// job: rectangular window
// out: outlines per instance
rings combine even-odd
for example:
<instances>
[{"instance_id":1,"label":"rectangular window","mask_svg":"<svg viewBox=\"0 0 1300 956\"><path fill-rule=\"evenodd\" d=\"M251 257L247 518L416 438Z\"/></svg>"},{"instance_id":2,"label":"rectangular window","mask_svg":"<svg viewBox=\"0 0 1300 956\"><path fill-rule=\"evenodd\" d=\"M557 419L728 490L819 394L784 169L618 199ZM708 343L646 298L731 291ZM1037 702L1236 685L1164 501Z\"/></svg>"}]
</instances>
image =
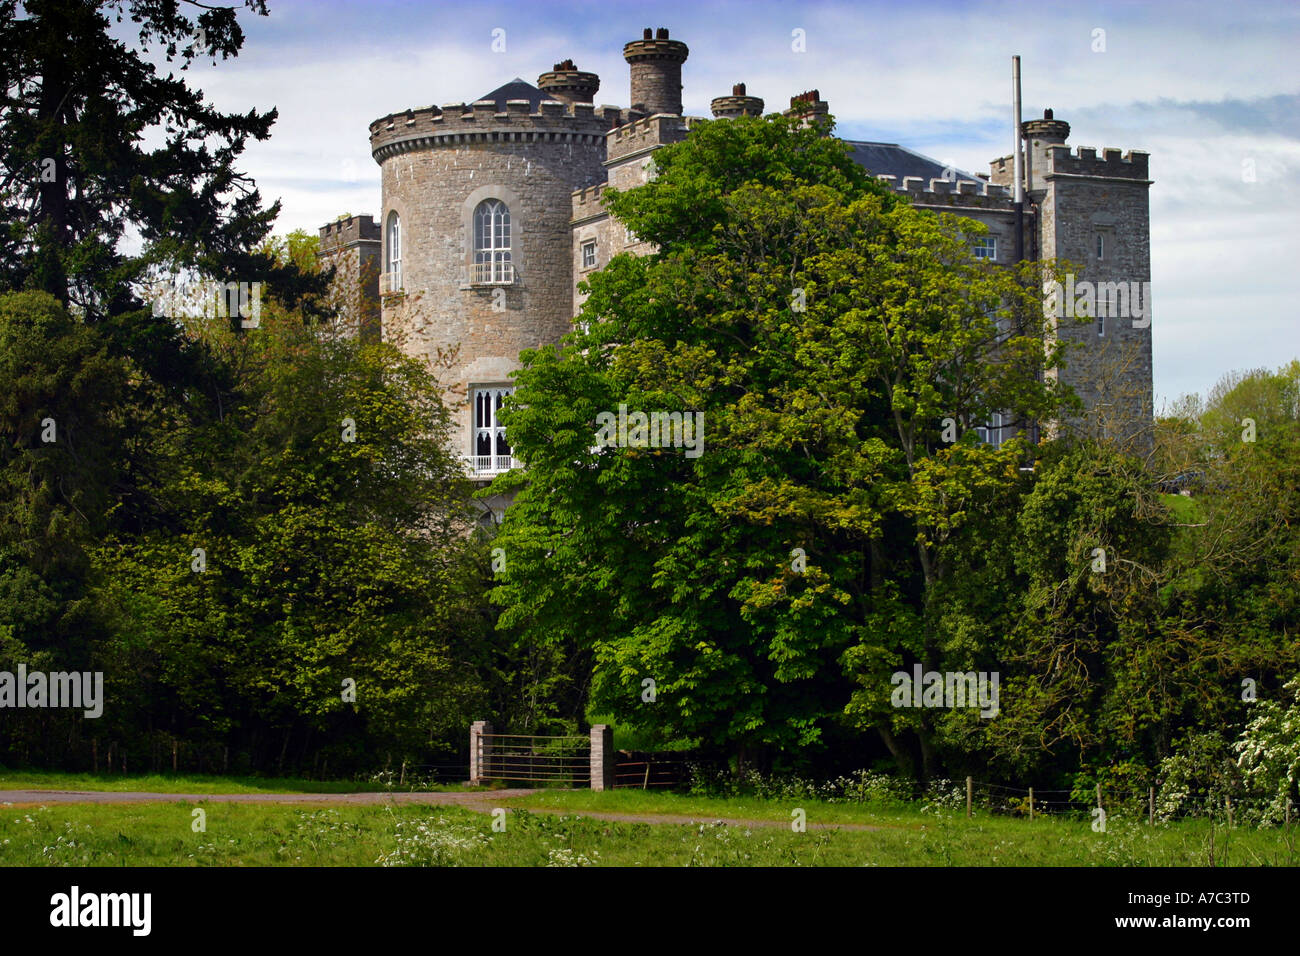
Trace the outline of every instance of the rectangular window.
<instances>
[{"instance_id":1,"label":"rectangular window","mask_svg":"<svg viewBox=\"0 0 1300 956\"><path fill-rule=\"evenodd\" d=\"M976 259L996 260L997 256L997 242L996 237L984 236L982 237L976 237L973 242L973 254Z\"/></svg>"},{"instance_id":2,"label":"rectangular window","mask_svg":"<svg viewBox=\"0 0 1300 956\"><path fill-rule=\"evenodd\" d=\"M1006 438L1010 438L1010 416L995 412L991 414L989 424L977 427L976 431L982 441L990 445L995 449L999 448Z\"/></svg>"},{"instance_id":3,"label":"rectangular window","mask_svg":"<svg viewBox=\"0 0 1300 956\"><path fill-rule=\"evenodd\" d=\"M473 426L470 462L474 475L491 475L506 471L514 466L511 449L506 439L505 428L500 421L500 413L506 397L513 393L513 387L505 386L471 388L473 403Z\"/></svg>"},{"instance_id":4,"label":"rectangular window","mask_svg":"<svg viewBox=\"0 0 1300 956\"><path fill-rule=\"evenodd\" d=\"M581 250L582 269L590 269L596 267L596 243L593 239L582 243Z\"/></svg>"},{"instance_id":5,"label":"rectangular window","mask_svg":"<svg viewBox=\"0 0 1300 956\"><path fill-rule=\"evenodd\" d=\"M1098 330L1097 335L1102 338L1105 334L1105 324L1106 320L1105 315L1100 315L1098 318Z\"/></svg>"},{"instance_id":6,"label":"rectangular window","mask_svg":"<svg viewBox=\"0 0 1300 956\"><path fill-rule=\"evenodd\" d=\"M1100 260L1104 259L1105 243L1105 238L1103 234L1098 234L1096 237L1096 258Z\"/></svg>"}]
</instances>

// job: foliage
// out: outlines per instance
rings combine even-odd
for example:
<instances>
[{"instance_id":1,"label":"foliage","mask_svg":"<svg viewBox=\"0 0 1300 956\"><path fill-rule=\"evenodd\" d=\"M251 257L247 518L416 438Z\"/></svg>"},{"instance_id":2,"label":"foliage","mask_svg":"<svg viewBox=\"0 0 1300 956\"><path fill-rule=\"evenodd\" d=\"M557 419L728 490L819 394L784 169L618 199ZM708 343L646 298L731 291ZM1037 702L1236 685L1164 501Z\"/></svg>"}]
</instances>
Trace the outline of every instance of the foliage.
<instances>
[{"instance_id":1,"label":"foliage","mask_svg":"<svg viewBox=\"0 0 1300 956\"><path fill-rule=\"evenodd\" d=\"M1300 676L1289 681L1284 688L1289 697L1283 700L1261 700L1255 706L1255 712L1234 747L1238 755L1237 764L1242 771L1246 784L1274 795L1269 810L1270 819L1275 823L1286 819L1288 801L1296 804L1300 782Z\"/></svg>"},{"instance_id":2,"label":"foliage","mask_svg":"<svg viewBox=\"0 0 1300 956\"><path fill-rule=\"evenodd\" d=\"M974 259L966 243L978 223L919 213L867 178L835 140L775 116L705 125L685 142L656 153L657 176L642 188L606 194L612 212L659 251L643 258L619 256L592 279L577 331L563 345L526 353L506 425L529 472L500 484L518 492L499 539L511 562L495 598L505 606L501 622L544 642L593 654L592 705L665 738L687 737L740 754L817 747L826 729L847 715L857 726L887 725L887 672L903 660L937 662L945 649L932 598L947 571L936 553L1017 474L1025 446L981 447L970 430L996 408L1013 408L1027 421L1045 416L1059 398L1036 374L1052 357L1041 336L1042 313L1025 278ZM598 412L628 409L703 413L705 449L697 458L674 448L592 448ZM946 416L968 434L951 448L941 439ZM644 679L656 681L657 701L642 702ZM923 718L908 727L927 739L933 730Z\"/></svg>"}]
</instances>

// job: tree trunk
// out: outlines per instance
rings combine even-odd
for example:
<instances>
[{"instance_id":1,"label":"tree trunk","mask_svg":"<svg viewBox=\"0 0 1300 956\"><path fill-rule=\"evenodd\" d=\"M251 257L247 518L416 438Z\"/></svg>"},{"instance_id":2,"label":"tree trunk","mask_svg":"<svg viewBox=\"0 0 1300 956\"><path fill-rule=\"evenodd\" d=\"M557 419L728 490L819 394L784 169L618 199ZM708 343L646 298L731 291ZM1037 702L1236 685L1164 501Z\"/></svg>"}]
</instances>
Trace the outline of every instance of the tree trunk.
<instances>
[{"instance_id":1,"label":"tree trunk","mask_svg":"<svg viewBox=\"0 0 1300 956\"><path fill-rule=\"evenodd\" d=\"M897 739L888 727L878 725L877 730L881 738L893 757L901 775L911 778L914 773L914 762L911 755L899 743Z\"/></svg>"}]
</instances>

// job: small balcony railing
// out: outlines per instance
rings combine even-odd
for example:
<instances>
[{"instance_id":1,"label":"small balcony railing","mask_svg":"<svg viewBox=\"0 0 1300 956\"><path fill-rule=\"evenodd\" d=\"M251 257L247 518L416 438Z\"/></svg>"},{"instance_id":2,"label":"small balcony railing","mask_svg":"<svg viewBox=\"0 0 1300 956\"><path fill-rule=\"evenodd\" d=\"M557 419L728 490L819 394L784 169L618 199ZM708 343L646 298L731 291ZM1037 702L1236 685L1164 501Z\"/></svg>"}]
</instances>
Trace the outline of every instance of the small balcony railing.
<instances>
[{"instance_id":1,"label":"small balcony railing","mask_svg":"<svg viewBox=\"0 0 1300 956\"><path fill-rule=\"evenodd\" d=\"M476 263L472 264L471 280L473 284L484 285L502 285L513 284L514 280L513 263L501 261Z\"/></svg>"},{"instance_id":2,"label":"small balcony railing","mask_svg":"<svg viewBox=\"0 0 1300 956\"><path fill-rule=\"evenodd\" d=\"M520 462L513 455L481 455L468 456L466 460L472 476L477 477L495 476L520 466Z\"/></svg>"}]
</instances>

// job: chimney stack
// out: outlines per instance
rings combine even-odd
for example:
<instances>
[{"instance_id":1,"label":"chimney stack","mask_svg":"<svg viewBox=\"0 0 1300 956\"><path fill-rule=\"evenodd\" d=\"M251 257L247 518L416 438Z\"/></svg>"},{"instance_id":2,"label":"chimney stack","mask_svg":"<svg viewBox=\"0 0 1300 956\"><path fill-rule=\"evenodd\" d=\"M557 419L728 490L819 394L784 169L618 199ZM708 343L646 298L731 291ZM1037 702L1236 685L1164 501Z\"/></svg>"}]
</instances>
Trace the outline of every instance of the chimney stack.
<instances>
[{"instance_id":1,"label":"chimney stack","mask_svg":"<svg viewBox=\"0 0 1300 956\"><path fill-rule=\"evenodd\" d=\"M551 98L566 103L592 103L601 83L596 73L578 71L571 58L555 64L552 71L541 74L538 79L538 87Z\"/></svg>"},{"instance_id":2,"label":"chimney stack","mask_svg":"<svg viewBox=\"0 0 1300 956\"><path fill-rule=\"evenodd\" d=\"M653 37L650 28L645 28L642 39L625 44L623 54L630 67L631 108L651 114L661 113L682 115L681 67L689 54L688 46L680 41L670 39L668 30L660 27Z\"/></svg>"},{"instance_id":3,"label":"chimney stack","mask_svg":"<svg viewBox=\"0 0 1300 956\"><path fill-rule=\"evenodd\" d=\"M711 102L712 115L716 118L732 118L743 115L756 116L762 116L765 101L760 98L746 95L746 87L744 83L733 85L732 95L714 98Z\"/></svg>"},{"instance_id":4,"label":"chimney stack","mask_svg":"<svg viewBox=\"0 0 1300 956\"><path fill-rule=\"evenodd\" d=\"M811 90L791 97L789 109L784 114L788 116L799 116L803 118L803 126L808 127L824 120L829 116L829 104L821 99L819 90Z\"/></svg>"}]
</instances>

